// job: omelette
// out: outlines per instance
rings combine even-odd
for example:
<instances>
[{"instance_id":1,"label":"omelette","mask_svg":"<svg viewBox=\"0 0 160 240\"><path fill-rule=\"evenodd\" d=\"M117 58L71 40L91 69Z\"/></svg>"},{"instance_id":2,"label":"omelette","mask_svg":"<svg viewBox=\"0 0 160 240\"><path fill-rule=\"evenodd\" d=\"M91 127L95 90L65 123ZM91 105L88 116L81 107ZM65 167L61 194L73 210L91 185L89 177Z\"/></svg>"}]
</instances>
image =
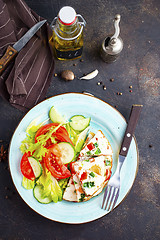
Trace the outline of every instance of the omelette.
<instances>
[{"instance_id":1,"label":"omelette","mask_svg":"<svg viewBox=\"0 0 160 240\"><path fill-rule=\"evenodd\" d=\"M112 162L112 158L113 152L110 144L108 140L104 135L101 130L98 130L96 134L92 133L89 133L84 145L78 156L77 161L71 163L72 165L72 175L64 192L63 199L68 201L79 202L86 201L97 195L102 192L103 189L107 184L111 176Z\"/></svg>"}]
</instances>

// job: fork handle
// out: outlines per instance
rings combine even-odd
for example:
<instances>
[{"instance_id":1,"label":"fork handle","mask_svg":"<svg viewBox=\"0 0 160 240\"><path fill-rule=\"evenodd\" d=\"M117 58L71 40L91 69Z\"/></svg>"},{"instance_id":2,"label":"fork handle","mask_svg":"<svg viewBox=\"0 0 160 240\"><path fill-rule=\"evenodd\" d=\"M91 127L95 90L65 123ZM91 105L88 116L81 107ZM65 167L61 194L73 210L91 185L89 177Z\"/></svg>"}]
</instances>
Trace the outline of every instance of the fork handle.
<instances>
[{"instance_id":1,"label":"fork handle","mask_svg":"<svg viewBox=\"0 0 160 240\"><path fill-rule=\"evenodd\" d=\"M132 105L132 107L130 115L129 120L125 133L122 143L121 147L120 152L119 154L126 157L127 154L129 149L132 138L133 135L139 118L141 110L142 110L143 105Z\"/></svg>"}]
</instances>

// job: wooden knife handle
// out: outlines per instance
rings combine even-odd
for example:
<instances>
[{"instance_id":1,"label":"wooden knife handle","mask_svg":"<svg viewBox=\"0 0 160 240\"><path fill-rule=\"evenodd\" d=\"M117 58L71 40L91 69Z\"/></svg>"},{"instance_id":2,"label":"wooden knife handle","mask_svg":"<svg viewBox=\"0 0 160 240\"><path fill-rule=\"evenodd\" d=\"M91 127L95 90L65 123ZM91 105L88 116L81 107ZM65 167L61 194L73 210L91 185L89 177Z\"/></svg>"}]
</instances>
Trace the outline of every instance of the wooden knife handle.
<instances>
[{"instance_id":1,"label":"wooden knife handle","mask_svg":"<svg viewBox=\"0 0 160 240\"><path fill-rule=\"evenodd\" d=\"M122 144L120 151L120 155L125 156L127 155L128 151L132 138L133 135L139 118L141 110L142 110L143 105L133 105L131 111L128 124L126 129L125 134L123 139Z\"/></svg>"},{"instance_id":2,"label":"wooden knife handle","mask_svg":"<svg viewBox=\"0 0 160 240\"><path fill-rule=\"evenodd\" d=\"M4 70L10 62L10 61L14 59L14 58L17 54L18 53L13 47L9 46L8 47L5 53L1 59L0 60L0 76Z\"/></svg>"}]
</instances>

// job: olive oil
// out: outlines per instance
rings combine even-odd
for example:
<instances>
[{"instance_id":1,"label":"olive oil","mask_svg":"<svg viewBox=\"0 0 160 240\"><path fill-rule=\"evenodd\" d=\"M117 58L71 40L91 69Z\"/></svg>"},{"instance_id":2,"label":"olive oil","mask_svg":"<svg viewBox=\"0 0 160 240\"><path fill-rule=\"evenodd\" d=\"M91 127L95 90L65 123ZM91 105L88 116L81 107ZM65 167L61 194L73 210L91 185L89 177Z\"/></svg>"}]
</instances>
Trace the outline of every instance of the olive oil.
<instances>
[{"instance_id":1,"label":"olive oil","mask_svg":"<svg viewBox=\"0 0 160 240\"><path fill-rule=\"evenodd\" d=\"M85 20L80 16L82 15L76 15L76 13L74 9L70 7L66 6L68 7L63 7L60 11L58 16L56 19L56 23L53 27L53 47L56 57L60 60L64 60L80 58L82 54L83 48L83 28L85 24ZM78 16L82 18L83 22L79 22L78 17Z\"/></svg>"}]
</instances>

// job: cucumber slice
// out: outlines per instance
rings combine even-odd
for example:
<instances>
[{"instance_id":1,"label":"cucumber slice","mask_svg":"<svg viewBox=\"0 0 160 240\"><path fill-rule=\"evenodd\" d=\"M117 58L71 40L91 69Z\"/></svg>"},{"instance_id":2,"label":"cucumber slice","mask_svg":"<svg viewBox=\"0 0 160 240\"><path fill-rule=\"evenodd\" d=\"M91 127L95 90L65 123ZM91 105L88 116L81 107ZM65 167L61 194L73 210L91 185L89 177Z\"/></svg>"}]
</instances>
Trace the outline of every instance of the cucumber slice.
<instances>
[{"instance_id":1,"label":"cucumber slice","mask_svg":"<svg viewBox=\"0 0 160 240\"><path fill-rule=\"evenodd\" d=\"M89 128L88 126L86 129L81 132L78 136L75 146L75 148L76 152L80 152L85 142Z\"/></svg>"},{"instance_id":2,"label":"cucumber slice","mask_svg":"<svg viewBox=\"0 0 160 240\"><path fill-rule=\"evenodd\" d=\"M86 118L82 115L75 115L69 119L71 120L69 121L77 121L85 119Z\"/></svg>"},{"instance_id":3,"label":"cucumber slice","mask_svg":"<svg viewBox=\"0 0 160 240\"><path fill-rule=\"evenodd\" d=\"M28 157L29 162L33 170L34 174L36 178L36 179L40 177L42 174L42 167L39 161L33 157Z\"/></svg>"},{"instance_id":4,"label":"cucumber slice","mask_svg":"<svg viewBox=\"0 0 160 240\"><path fill-rule=\"evenodd\" d=\"M54 107L55 106L51 107L50 111L49 112L49 116L52 122L57 123L62 123L62 124L66 123L65 119L58 113Z\"/></svg>"},{"instance_id":5,"label":"cucumber slice","mask_svg":"<svg viewBox=\"0 0 160 240\"><path fill-rule=\"evenodd\" d=\"M72 144L71 144L67 142L60 142L59 144L58 142L59 149L60 147L61 155L62 153L61 159L64 164L70 163L75 157L75 150Z\"/></svg>"},{"instance_id":6,"label":"cucumber slice","mask_svg":"<svg viewBox=\"0 0 160 240\"><path fill-rule=\"evenodd\" d=\"M82 131L89 126L91 118L85 118L84 116L80 115L75 115L77 116L73 116L70 120L71 120L70 125L75 131L79 131L80 132Z\"/></svg>"},{"instance_id":7,"label":"cucumber slice","mask_svg":"<svg viewBox=\"0 0 160 240\"><path fill-rule=\"evenodd\" d=\"M33 194L37 201L44 204L48 204L48 203L52 202L52 197L51 196L45 197L43 195L43 190L44 192L43 188L44 189L42 185L35 185L34 189L33 190Z\"/></svg>"}]
</instances>

